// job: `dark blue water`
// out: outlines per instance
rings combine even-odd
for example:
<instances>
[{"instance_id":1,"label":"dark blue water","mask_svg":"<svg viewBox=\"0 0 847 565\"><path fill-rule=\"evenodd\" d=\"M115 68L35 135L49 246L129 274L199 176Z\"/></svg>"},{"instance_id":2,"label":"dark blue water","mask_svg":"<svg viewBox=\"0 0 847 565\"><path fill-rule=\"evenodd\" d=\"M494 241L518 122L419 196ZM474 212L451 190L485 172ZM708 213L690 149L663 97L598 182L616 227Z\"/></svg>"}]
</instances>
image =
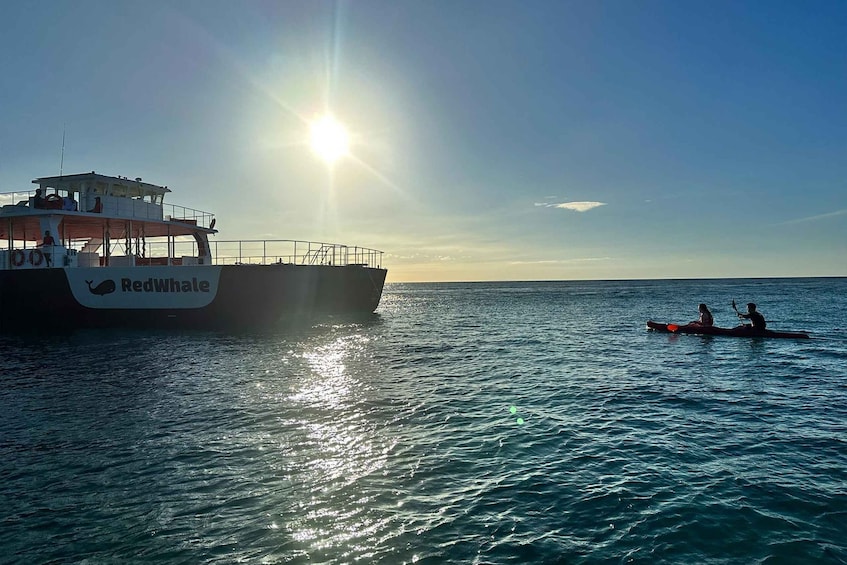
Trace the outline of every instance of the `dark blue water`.
<instances>
[{"instance_id":1,"label":"dark blue water","mask_svg":"<svg viewBox=\"0 0 847 565\"><path fill-rule=\"evenodd\" d=\"M363 320L333 319L262 334L87 332L58 336L0 337L0 563L847 563L847 279L427 284L389 284L377 315ZM812 331L809 341L667 335L644 331L645 320L684 322L697 318L697 303L709 303L719 326L736 325L730 300L757 302L773 329Z\"/></svg>"}]
</instances>

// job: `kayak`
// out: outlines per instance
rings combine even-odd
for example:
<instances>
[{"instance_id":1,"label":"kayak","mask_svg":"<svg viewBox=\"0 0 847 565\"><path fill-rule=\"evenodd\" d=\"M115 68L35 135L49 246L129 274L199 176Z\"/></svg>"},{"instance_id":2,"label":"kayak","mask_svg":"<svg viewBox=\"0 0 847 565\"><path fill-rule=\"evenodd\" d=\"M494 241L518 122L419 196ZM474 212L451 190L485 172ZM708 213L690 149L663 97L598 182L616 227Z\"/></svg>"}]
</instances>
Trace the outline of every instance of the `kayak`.
<instances>
[{"instance_id":1,"label":"kayak","mask_svg":"<svg viewBox=\"0 0 847 565\"><path fill-rule=\"evenodd\" d=\"M807 333L795 332L779 332L770 330L758 331L753 331L751 326L744 325L733 328L722 328L714 326L704 326L696 324L667 324L647 321L647 329L662 332L682 334L711 335L716 335L736 337L757 337L778 338L801 339L809 339L810 337Z\"/></svg>"}]
</instances>

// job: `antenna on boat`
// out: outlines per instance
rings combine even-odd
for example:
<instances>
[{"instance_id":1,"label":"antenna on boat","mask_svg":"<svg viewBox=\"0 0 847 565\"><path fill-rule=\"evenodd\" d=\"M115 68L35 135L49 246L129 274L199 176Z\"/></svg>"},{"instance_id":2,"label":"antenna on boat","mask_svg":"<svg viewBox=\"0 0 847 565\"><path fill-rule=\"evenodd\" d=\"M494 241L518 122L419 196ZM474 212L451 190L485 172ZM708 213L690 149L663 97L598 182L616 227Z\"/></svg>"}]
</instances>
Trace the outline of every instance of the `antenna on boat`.
<instances>
[{"instance_id":1,"label":"antenna on boat","mask_svg":"<svg viewBox=\"0 0 847 565\"><path fill-rule=\"evenodd\" d=\"M65 139L66 124L63 124L63 130L62 145L61 149L60 168L60 174L59 176L61 177L63 173L63 161L64 157Z\"/></svg>"}]
</instances>

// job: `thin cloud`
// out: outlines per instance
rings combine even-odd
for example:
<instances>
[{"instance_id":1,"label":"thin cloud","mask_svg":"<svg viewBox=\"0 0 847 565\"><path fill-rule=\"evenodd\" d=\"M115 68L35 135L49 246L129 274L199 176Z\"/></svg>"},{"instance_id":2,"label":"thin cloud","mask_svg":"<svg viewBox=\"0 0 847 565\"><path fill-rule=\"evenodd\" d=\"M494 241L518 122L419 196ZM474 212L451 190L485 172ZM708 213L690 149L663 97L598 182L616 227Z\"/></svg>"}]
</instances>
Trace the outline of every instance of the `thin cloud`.
<instances>
[{"instance_id":1,"label":"thin cloud","mask_svg":"<svg viewBox=\"0 0 847 565\"><path fill-rule=\"evenodd\" d=\"M802 218L786 221L781 225L788 225L809 222L816 221L818 220L847 214L847 209L842 209L832 212L818 215Z\"/></svg>"},{"instance_id":2,"label":"thin cloud","mask_svg":"<svg viewBox=\"0 0 847 565\"><path fill-rule=\"evenodd\" d=\"M584 212L592 209L598 207L606 205L606 203L593 201L578 201L576 202L570 202L555 204L554 207L562 209L566 209L579 212Z\"/></svg>"},{"instance_id":3,"label":"thin cloud","mask_svg":"<svg viewBox=\"0 0 847 565\"><path fill-rule=\"evenodd\" d=\"M607 205L603 202L589 201L574 201L576 202L553 203L543 203L536 202L533 206L540 207L565 209L580 212L584 212L600 206Z\"/></svg>"}]
</instances>

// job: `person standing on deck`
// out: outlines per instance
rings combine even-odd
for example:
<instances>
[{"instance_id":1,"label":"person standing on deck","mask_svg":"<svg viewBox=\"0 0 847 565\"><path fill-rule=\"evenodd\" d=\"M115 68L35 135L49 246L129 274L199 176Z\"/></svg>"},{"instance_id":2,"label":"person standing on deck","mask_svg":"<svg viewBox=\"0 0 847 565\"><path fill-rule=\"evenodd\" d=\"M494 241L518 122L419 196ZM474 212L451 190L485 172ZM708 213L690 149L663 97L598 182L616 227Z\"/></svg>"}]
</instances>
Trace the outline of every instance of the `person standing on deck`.
<instances>
[{"instance_id":1,"label":"person standing on deck","mask_svg":"<svg viewBox=\"0 0 847 565\"><path fill-rule=\"evenodd\" d=\"M42 247L42 252L45 258L48 267L51 266L52 260L52 252L55 241L51 234L49 230L46 230L42 242L39 246Z\"/></svg>"}]
</instances>

